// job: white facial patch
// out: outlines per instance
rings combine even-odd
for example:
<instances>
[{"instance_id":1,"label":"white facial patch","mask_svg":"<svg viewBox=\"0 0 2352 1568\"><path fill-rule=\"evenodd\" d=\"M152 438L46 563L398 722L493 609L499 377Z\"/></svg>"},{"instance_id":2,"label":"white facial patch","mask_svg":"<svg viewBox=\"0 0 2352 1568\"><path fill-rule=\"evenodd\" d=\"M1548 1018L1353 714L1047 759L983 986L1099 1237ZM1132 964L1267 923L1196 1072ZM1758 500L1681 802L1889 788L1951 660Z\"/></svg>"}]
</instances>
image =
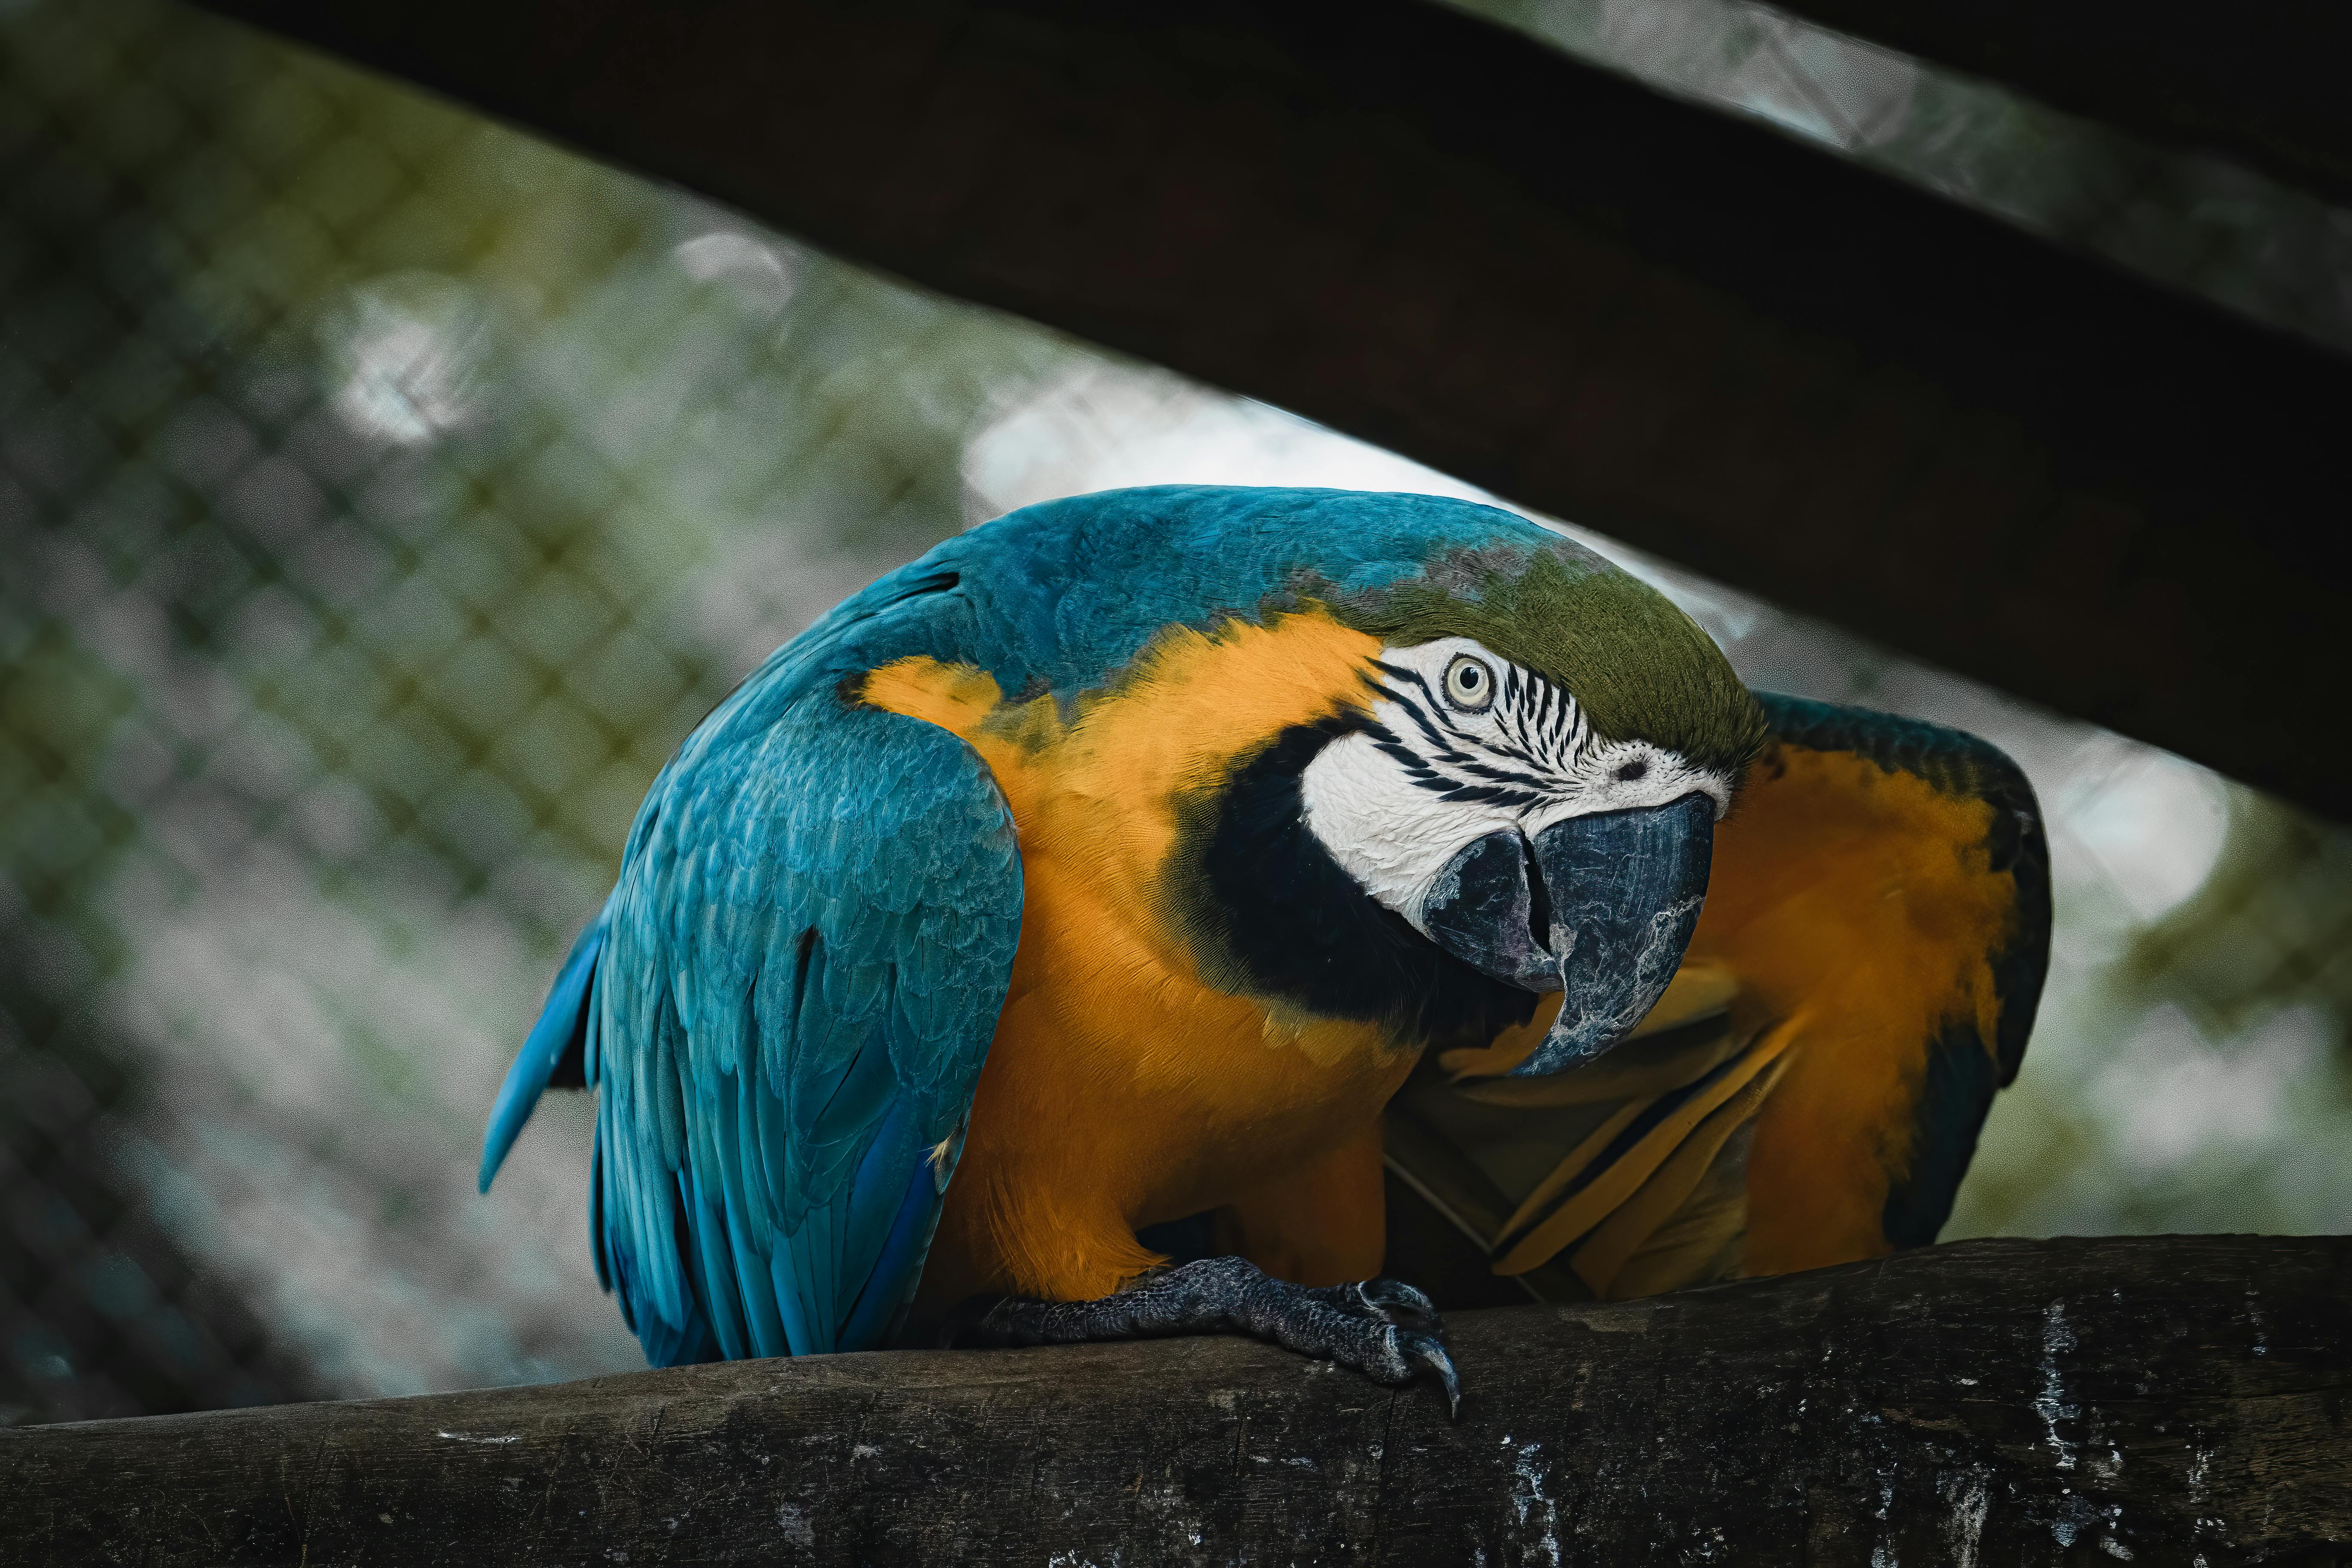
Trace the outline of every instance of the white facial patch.
<instances>
[{"instance_id":1,"label":"white facial patch","mask_svg":"<svg viewBox=\"0 0 2352 1568\"><path fill-rule=\"evenodd\" d=\"M1422 930L1422 910L1434 879L1467 844L1494 832L1514 827L1527 838L1568 817L1670 804L1696 792L1713 797L1718 819L1729 804L1733 780L1644 742L1607 742L1594 734L1575 698L1556 684L1496 657L1473 639L1455 637L1381 651L1381 693L1369 706L1373 727L1336 738L1309 763L1301 779L1305 820L1327 851L1378 900Z\"/></svg>"}]
</instances>

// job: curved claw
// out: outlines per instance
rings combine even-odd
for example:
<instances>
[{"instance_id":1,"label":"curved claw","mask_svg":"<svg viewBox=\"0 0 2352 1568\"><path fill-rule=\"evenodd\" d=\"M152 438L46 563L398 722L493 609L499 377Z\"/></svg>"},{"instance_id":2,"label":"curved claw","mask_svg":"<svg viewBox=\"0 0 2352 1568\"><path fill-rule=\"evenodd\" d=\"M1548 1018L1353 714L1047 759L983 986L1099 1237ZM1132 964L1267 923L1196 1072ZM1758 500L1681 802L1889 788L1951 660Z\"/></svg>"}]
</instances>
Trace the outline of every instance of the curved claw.
<instances>
[{"instance_id":1,"label":"curved claw","mask_svg":"<svg viewBox=\"0 0 2352 1568\"><path fill-rule=\"evenodd\" d=\"M1411 1364L1404 1381L1410 1381L1414 1368L1433 1373L1444 1391L1448 1403L1449 1420L1459 1422L1461 1390L1458 1373L1444 1343L1433 1335L1408 1331L1396 1331L1399 1350Z\"/></svg>"},{"instance_id":2,"label":"curved claw","mask_svg":"<svg viewBox=\"0 0 2352 1568\"><path fill-rule=\"evenodd\" d=\"M1339 1310L1412 1330L1443 1334L1444 1318L1425 1293L1402 1280L1385 1277L1318 1289L1311 1293L1318 1300Z\"/></svg>"}]
</instances>

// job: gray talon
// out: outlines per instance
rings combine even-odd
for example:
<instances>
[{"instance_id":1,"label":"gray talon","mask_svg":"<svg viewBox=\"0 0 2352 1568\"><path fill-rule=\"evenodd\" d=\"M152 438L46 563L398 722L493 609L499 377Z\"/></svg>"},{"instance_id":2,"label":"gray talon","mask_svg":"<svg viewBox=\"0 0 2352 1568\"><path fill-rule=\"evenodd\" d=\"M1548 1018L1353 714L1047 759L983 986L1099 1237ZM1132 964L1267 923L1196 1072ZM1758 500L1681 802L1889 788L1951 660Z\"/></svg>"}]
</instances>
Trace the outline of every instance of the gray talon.
<instances>
[{"instance_id":1,"label":"gray talon","mask_svg":"<svg viewBox=\"0 0 2352 1568\"><path fill-rule=\"evenodd\" d=\"M1459 1416L1459 1379L1440 1337L1443 1322L1427 1296L1402 1281L1383 1278L1333 1287L1307 1288L1269 1278L1240 1257L1203 1258L1150 1275L1118 1294L1093 1300L1055 1302L1020 1298L973 1300L950 1316L942 1343L1008 1346L1158 1337L1170 1334L1238 1331L1343 1365L1391 1387L1409 1384L1423 1370L1433 1373L1445 1390L1451 1413Z\"/></svg>"},{"instance_id":2,"label":"gray talon","mask_svg":"<svg viewBox=\"0 0 2352 1568\"><path fill-rule=\"evenodd\" d=\"M1383 1278L1309 1290L1310 1297L1339 1310L1409 1329L1432 1333L1443 1333L1443 1318L1426 1295L1415 1288L1394 1279Z\"/></svg>"},{"instance_id":3,"label":"gray talon","mask_svg":"<svg viewBox=\"0 0 2352 1568\"><path fill-rule=\"evenodd\" d=\"M1433 1333L1443 1333L1443 1318L1429 1298L1418 1289L1398 1279L1383 1278L1364 1282L1355 1288L1367 1305L1391 1322Z\"/></svg>"},{"instance_id":4,"label":"gray talon","mask_svg":"<svg viewBox=\"0 0 2352 1568\"><path fill-rule=\"evenodd\" d=\"M1458 1373L1444 1343L1433 1335L1413 1333L1404 1336L1413 1362L1434 1374L1444 1389L1448 1402L1449 1419L1458 1423L1460 1411L1461 1391Z\"/></svg>"}]
</instances>

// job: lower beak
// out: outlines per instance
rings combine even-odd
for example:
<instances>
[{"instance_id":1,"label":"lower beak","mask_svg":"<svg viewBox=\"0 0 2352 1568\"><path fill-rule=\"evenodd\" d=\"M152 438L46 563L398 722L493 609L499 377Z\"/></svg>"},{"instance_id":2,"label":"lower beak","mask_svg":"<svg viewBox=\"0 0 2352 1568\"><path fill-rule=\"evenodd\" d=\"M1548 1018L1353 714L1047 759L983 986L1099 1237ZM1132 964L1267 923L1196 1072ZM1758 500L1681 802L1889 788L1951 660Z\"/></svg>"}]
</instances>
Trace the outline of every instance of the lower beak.
<instances>
[{"instance_id":1,"label":"lower beak","mask_svg":"<svg viewBox=\"0 0 2352 1568\"><path fill-rule=\"evenodd\" d=\"M1422 927L1442 948L1493 977L1532 992L1564 992L1562 1008L1549 1033L1510 1076L1549 1076L1599 1057L1644 1018L1673 978L1696 923L1708 883L1715 808L1711 797L1694 793L1668 805L1571 818L1554 824L1529 840L1512 828L1487 835L1462 849L1438 876L1423 903Z\"/></svg>"}]
</instances>

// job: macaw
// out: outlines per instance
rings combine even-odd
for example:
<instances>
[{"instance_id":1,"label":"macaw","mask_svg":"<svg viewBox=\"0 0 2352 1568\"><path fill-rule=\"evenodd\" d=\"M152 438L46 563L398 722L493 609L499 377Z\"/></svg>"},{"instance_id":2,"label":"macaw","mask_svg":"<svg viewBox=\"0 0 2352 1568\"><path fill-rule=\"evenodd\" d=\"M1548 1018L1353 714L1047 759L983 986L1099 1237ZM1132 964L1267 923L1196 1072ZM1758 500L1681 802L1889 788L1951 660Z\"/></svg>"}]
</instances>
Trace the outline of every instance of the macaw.
<instances>
[{"instance_id":1,"label":"macaw","mask_svg":"<svg viewBox=\"0 0 2352 1568\"><path fill-rule=\"evenodd\" d=\"M1503 510L1447 499L1319 490L1174 487L1112 492L1031 506L956 537L856 594L768 658L695 730L652 785L629 833L615 889L571 951L493 1108L479 1173L484 1191L546 1087L598 1090L588 1202L595 1269L654 1363L874 1348L919 1336L984 1345L1241 1331L1400 1384L1426 1372L1459 1399L1436 1303L1381 1271L1402 1194L1434 1237L1535 1295L1605 1294L1866 1255L1931 1237L2030 1020L2048 918L2030 793L1998 752L1945 731L1750 694L1706 633L1659 593L1587 550Z\"/></svg>"}]
</instances>

